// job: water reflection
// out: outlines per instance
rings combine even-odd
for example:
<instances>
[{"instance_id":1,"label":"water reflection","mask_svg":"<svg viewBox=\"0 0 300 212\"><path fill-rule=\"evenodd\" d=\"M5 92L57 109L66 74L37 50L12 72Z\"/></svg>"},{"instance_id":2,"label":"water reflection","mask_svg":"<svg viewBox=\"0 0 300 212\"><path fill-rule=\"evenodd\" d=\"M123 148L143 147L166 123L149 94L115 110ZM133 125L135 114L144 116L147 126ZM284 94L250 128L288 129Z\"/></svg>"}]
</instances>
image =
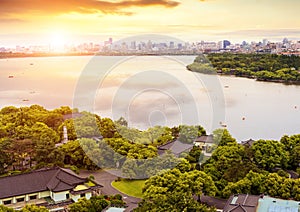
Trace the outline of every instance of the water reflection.
<instances>
[{"instance_id":1,"label":"water reflection","mask_svg":"<svg viewBox=\"0 0 300 212\"><path fill-rule=\"evenodd\" d=\"M171 126L183 123L181 107L189 108L196 103L199 123L194 123L196 119L190 119L190 124L202 124L210 133L212 129L212 117L215 112L211 104L214 102L222 107L222 102L212 95L216 91L212 88L208 88L201 80L205 81L207 76L202 76L200 81L195 78L194 74L185 70L184 65L159 57L139 57L127 61L115 67L98 87L93 107L95 112L103 116L107 116L117 119L120 115L130 117L130 125L142 128L156 124L165 124ZM215 120L226 124L228 129L239 141L251 138L278 139L284 134L293 134L300 133L300 86L278 84L274 83L257 82L251 79L228 77L221 76L220 80L225 99L226 115L223 120ZM50 109L66 105L72 106L74 91L81 72L91 59L91 57L51 57L47 58L24 58L0 60L0 107L11 105L22 106L38 104ZM182 85L163 77L144 80L138 80L128 83L128 79L137 74L139 70L152 71L160 71L174 77L188 89L188 93L182 90ZM145 90L145 92L139 93L142 89L150 86L167 92L160 92L156 90ZM193 61L194 57L190 56L183 56L185 63ZM138 94L128 100L126 92ZM123 105L128 106L129 110L124 111ZM125 89L119 89L126 84ZM173 95L167 95L171 90ZM91 82L94 76L90 76Z\"/></svg>"}]
</instances>

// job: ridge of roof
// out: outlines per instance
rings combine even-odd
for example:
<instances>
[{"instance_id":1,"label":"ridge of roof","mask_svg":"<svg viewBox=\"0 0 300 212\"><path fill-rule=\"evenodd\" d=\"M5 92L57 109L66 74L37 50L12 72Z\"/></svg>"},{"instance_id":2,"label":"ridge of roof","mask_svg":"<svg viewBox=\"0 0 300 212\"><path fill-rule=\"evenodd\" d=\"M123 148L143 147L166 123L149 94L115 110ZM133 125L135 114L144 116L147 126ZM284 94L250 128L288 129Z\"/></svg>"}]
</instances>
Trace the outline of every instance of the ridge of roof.
<instances>
[{"instance_id":1,"label":"ridge of roof","mask_svg":"<svg viewBox=\"0 0 300 212\"><path fill-rule=\"evenodd\" d=\"M72 171L72 170L64 168L59 167L59 169L65 173L66 173L75 177L79 179L83 179L82 180L87 178L81 177Z\"/></svg>"},{"instance_id":2,"label":"ridge of roof","mask_svg":"<svg viewBox=\"0 0 300 212\"><path fill-rule=\"evenodd\" d=\"M51 184L52 182L55 183L54 180L57 178L57 174L61 171L58 169L57 171L48 182L46 186L47 188L51 190L56 188L54 187L57 187L58 183L56 183L57 184L53 187L51 187Z\"/></svg>"},{"instance_id":3,"label":"ridge of roof","mask_svg":"<svg viewBox=\"0 0 300 212\"><path fill-rule=\"evenodd\" d=\"M69 176L77 178L79 180L84 181L87 179L78 176L74 173L72 173L68 171L65 169L59 167L59 169L57 171L50 180L47 184L47 188L49 188L51 190L56 190L56 189L61 183L69 186L73 186L75 184L73 183L69 182L62 177L61 175L62 173L65 174L69 175ZM50 184L53 183L53 185ZM74 183L76 184L78 183Z\"/></svg>"},{"instance_id":4,"label":"ridge of roof","mask_svg":"<svg viewBox=\"0 0 300 212\"><path fill-rule=\"evenodd\" d=\"M242 205L238 204L238 205L230 210L230 212L235 210L240 207L244 212L248 212L247 211Z\"/></svg>"},{"instance_id":5,"label":"ridge of roof","mask_svg":"<svg viewBox=\"0 0 300 212\"><path fill-rule=\"evenodd\" d=\"M19 177L17 176L24 175L22 176L27 175L40 172L49 171L61 168L59 167L45 167L47 168L43 168L34 170L27 172L15 174L6 176L0 176L0 181L5 178L5 179L10 178Z\"/></svg>"},{"instance_id":6,"label":"ridge of roof","mask_svg":"<svg viewBox=\"0 0 300 212\"><path fill-rule=\"evenodd\" d=\"M163 148L163 147L168 145L172 143L176 143L174 142L178 139L174 139L172 140L167 142L167 143L160 145L156 148L166 150L164 149Z\"/></svg>"}]
</instances>

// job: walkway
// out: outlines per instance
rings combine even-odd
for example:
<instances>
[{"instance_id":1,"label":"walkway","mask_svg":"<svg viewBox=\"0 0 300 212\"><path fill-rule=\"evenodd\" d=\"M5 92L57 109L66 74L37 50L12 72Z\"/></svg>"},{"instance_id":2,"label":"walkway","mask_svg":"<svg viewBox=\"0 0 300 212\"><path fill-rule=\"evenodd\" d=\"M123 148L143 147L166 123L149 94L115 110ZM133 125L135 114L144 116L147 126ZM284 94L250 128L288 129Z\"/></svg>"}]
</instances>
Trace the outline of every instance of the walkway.
<instances>
[{"instance_id":1,"label":"walkway","mask_svg":"<svg viewBox=\"0 0 300 212\"><path fill-rule=\"evenodd\" d=\"M88 177L91 175L93 175L95 177L95 181L104 187L101 189L103 194L107 195L111 195L120 194L122 195L128 207L126 208L125 212L129 212L131 211L138 206L138 202L142 201L141 200L141 199L135 197L129 196L121 192L114 188L111 184L116 178L118 177L108 172L103 170L97 171L93 171L81 170L80 172L80 176L84 177Z\"/></svg>"}]
</instances>

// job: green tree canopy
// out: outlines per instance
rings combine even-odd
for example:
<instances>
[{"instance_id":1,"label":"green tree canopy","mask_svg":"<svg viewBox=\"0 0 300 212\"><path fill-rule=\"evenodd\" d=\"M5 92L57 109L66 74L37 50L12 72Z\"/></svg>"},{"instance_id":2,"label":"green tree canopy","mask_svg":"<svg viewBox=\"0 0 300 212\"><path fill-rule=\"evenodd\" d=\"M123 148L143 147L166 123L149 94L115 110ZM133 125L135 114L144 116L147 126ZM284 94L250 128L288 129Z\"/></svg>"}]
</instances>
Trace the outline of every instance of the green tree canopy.
<instances>
[{"instance_id":1,"label":"green tree canopy","mask_svg":"<svg viewBox=\"0 0 300 212\"><path fill-rule=\"evenodd\" d=\"M287 167L288 157L287 153L284 149L284 146L280 142L272 140L259 140L255 142L251 148L253 150L254 156L254 161L258 166L271 171L273 168L277 167L281 167L283 168Z\"/></svg>"}]
</instances>

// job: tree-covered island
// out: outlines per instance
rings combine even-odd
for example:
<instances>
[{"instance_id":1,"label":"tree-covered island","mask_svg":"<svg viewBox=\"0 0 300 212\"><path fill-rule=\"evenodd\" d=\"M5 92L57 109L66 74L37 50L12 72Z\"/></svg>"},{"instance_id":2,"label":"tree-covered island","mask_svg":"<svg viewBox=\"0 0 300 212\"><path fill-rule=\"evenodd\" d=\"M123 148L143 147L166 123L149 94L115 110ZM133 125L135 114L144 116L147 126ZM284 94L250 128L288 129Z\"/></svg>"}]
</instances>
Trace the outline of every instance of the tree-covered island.
<instances>
[{"instance_id":1,"label":"tree-covered island","mask_svg":"<svg viewBox=\"0 0 300 212\"><path fill-rule=\"evenodd\" d=\"M277 82L289 84L300 84L300 57L293 55L289 56L287 55L265 54L248 54L220 53L212 53L207 55L200 55L195 59L193 63L187 66L187 69L191 71L207 74L215 74L234 75L238 77L242 77L253 78L259 81L264 81Z\"/></svg>"}]
</instances>

